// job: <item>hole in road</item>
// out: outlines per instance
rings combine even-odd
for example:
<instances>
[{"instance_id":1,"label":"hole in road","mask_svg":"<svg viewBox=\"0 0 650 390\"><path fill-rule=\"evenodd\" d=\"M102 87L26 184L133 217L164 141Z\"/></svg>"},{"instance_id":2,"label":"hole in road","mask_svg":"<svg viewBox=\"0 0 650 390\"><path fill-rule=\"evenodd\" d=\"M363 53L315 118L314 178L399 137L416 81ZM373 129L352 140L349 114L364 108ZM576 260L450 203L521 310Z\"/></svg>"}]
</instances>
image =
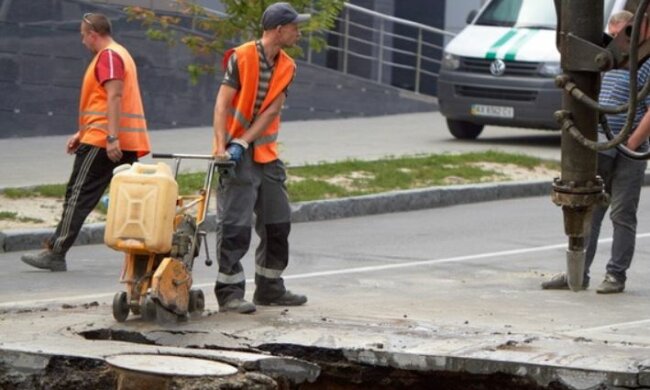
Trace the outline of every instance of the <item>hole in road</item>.
<instances>
[{"instance_id":1,"label":"hole in road","mask_svg":"<svg viewBox=\"0 0 650 390\"><path fill-rule=\"evenodd\" d=\"M281 388L308 390L330 389L335 390L409 389L482 390L500 390L504 389L523 390L562 390L570 388L558 382L553 382L546 386L541 386L532 378L503 373L487 374L474 374L462 371L423 371L399 369L381 366L375 366L349 361L342 350L329 349L285 344L265 344L249 350L249 352L266 352L272 355L296 358L318 365L322 370L315 383L290 384L285 378L274 378L275 385L268 387L259 383L255 388L261 389L272 388L278 384ZM140 332L109 329L99 329L80 333L88 340L110 340L160 346ZM174 334L185 333L169 331ZM220 349L215 347L205 349ZM241 380L248 380L242 376Z\"/></svg>"}]
</instances>

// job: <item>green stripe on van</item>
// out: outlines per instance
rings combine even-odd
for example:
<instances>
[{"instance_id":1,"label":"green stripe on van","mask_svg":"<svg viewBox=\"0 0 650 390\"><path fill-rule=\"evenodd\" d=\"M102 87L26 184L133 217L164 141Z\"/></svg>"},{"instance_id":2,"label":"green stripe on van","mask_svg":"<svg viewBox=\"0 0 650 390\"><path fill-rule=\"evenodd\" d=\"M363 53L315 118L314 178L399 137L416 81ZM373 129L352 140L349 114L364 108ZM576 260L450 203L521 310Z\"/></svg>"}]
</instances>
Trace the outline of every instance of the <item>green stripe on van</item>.
<instances>
[{"instance_id":1,"label":"green stripe on van","mask_svg":"<svg viewBox=\"0 0 650 390\"><path fill-rule=\"evenodd\" d=\"M496 55L498 50L502 46L508 41L515 35L516 35L517 31L516 29L511 29L504 35L492 45L486 54L485 58L488 59L492 59L490 60L496 59Z\"/></svg>"},{"instance_id":2,"label":"green stripe on van","mask_svg":"<svg viewBox=\"0 0 650 390\"><path fill-rule=\"evenodd\" d=\"M520 37L515 42L509 49L505 56L505 60L511 61L515 60L516 55L520 48L534 36L539 30L528 30L525 34Z\"/></svg>"}]
</instances>

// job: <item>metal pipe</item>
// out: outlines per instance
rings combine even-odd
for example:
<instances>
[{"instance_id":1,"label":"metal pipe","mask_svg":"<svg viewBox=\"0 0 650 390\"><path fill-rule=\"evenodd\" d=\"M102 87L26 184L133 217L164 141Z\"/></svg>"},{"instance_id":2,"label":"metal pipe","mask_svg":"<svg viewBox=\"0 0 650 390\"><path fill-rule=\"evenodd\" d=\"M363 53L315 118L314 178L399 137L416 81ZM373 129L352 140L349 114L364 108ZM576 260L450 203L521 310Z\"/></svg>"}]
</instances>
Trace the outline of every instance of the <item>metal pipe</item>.
<instances>
[{"instance_id":1,"label":"metal pipe","mask_svg":"<svg viewBox=\"0 0 650 390\"><path fill-rule=\"evenodd\" d=\"M418 35L416 61L416 71L415 88L413 92L420 93L421 65L422 49L423 31L420 29L418 29Z\"/></svg>"},{"instance_id":2,"label":"metal pipe","mask_svg":"<svg viewBox=\"0 0 650 390\"><path fill-rule=\"evenodd\" d=\"M346 11L350 10L354 10L362 13L368 15L386 20L400 24L420 29L424 29L434 33L453 37L457 34L423 24L407 20L384 14L346 2L344 5Z\"/></svg>"},{"instance_id":3,"label":"metal pipe","mask_svg":"<svg viewBox=\"0 0 650 390\"><path fill-rule=\"evenodd\" d=\"M312 51L311 42L313 37L313 33L310 31L308 35L307 54L307 63L312 64Z\"/></svg>"},{"instance_id":4,"label":"metal pipe","mask_svg":"<svg viewBox=\"0 0 650 390\"><path fill-rule=\"evenodd\" d=\"M639 98L637 94L638 74L638 51L640 36L639 36L642 20L645 16L645 10L650 2L650 0L642 0L637 8L637 12L634 19L630 44L629 77L629 100L627 108L627 113L625 125L621 130L614 138L610 138L608 142L602 143L589 139L582 134L579 126L574 125L569 118L565 118L563 128L563 133L569 133L578 142L589 149L598 151L612 148L621 144L626 140L633 130L634 119L636 114L637 103ZM559 85L563 86L566 94L582 104L589 109L593 111L594 105L591 98L575 82L564 80L565 76L558 79ZM647 82L640 95L643 95L646 90ZM598 111L604 112L599 108L607 108L599 106ZM565 78L571 81L571 76Z\"/></svg>"},{"instance_id":5,"label":"metal pipe","mask_svg":"<svg viewBox=\"0 0 650 390\"><path fill-rule=\"evenodd\" d=\"M582 145L569 131L562 131L561 142L561 178L554 183L553 201L562 207L564 218L565 233L568 237L567 264L567 277L569 286L574 292L582 289L585 255L585 239L591 219L593 207L603 192L602 185L598 185L597 170L597 152ZM571 81L590 98L597 100L600 83L600 73L590 72L573 69L569 57L582 54L569 51L567 36L571 35L600 46L602 39L603 13L603 0L561 0L561 19L558 28L560 32L560 49L563 68ZM598 113L586 106L565 90L563 96L563 109L571 113L575 125L586 139L596 142L597 136Z\"/></svg>"},{"instance_id":6,"label":"metal pipe","mask_svg":"<svg viewBox=\"0 0 650 390\"><path fill-rule=\"evenodd\" d=\"M347 75L348 63L348 57L349 41L349 27L350 19L349 10L347 7L345 13L344 37L343 63L343 73Z\"/></svg>"},{"instance_id":7,"label":"metal pipe","mask_svg":"<svg viewBox=\"0 0 650 390\"><path fill-rule=\"evenodd\" d=\"M383 62L384 37L384 24L383 20L380 20L379 39L378 65L378 73L377 80L380 84L382 82Z\"/></svg>"},{"instance_id":8,"label":"metal pipe","mask_svg":"<svg viewBox=\"0 0 650 390\"><path fill-rule=\"evenodd\" d=\"M5 0L2 2L0 2L0 21L4 22L9 20L8 19L8 13L11 6L11 4L13 0Z\"/></svg>"}]
</instances>

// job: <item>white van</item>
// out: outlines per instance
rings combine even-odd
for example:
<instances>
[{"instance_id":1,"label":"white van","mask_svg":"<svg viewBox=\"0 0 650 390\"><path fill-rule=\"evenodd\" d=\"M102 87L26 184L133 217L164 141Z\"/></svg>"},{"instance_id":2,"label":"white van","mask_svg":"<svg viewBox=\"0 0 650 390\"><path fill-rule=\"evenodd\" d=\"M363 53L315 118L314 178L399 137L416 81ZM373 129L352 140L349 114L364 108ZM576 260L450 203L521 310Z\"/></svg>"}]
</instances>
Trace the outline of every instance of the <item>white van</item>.
<instances>
[{"instance_id":1,"label":"white van","mask_svg":"<svg viewBox=\"0 0 650 390\"><path fill-rule=\"evenodd\" d=\"M454 137L461 139L474 139L479 136L485 125L511 126L528 128L559 129L553 115L561 106L562 91L555 86L554 79L560 72L560 55L555 45L557 18L553 0L489 0L478 13L474 11L468 15L468 25L445 46L438 82L438 96L440 111L446 118L449 130ZM605 24L612 13L621 10L626 0L604 0Z\"/></svg>"}]
</instances>

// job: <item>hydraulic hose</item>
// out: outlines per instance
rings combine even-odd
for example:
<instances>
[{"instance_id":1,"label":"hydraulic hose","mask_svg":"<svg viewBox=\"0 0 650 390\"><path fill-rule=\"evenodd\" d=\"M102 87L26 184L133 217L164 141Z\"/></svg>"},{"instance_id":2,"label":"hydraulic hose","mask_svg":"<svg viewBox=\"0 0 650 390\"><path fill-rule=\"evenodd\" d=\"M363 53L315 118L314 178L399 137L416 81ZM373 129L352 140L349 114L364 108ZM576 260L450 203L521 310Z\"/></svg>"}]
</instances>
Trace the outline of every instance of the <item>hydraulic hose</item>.
<instances>
[{"instance_id":1,"label":"hydraulic hose","mask_svg":"<svg viewBox=\"0 0 650 390\"><path fill-rule=\"evenodd\" d=\"M615 137L607 124L603 128L607 134L606 127L613 138L608 137L608 142L601 143L587 139L575 125L567 112L560 113L560 120L562 120L562 130L567 131L581 144L586 147L596 151L600 151L610 149L619 145L628 139L629 135L633 130L632 128L634 121L638 99L645 97L650 89L650 80L645 84L643 90L637 95L638 81L638 57L639 53L638 46L640 35L641 24L646 13L641 11L647 9L650 0L642 0L638 6L635 14L631 36L630 49L630 58L629 63L630 69L629 102L625 105L614 107L602 106L586 95L570 82L565 83L564 87L574 98L601 113L621 113L625 111L625 106L627 106L627 115L624 127ZM638 155L632 158L639 158L646 153L633 152L628 150L626 154Z\"/></svg>"}]
</instances>

